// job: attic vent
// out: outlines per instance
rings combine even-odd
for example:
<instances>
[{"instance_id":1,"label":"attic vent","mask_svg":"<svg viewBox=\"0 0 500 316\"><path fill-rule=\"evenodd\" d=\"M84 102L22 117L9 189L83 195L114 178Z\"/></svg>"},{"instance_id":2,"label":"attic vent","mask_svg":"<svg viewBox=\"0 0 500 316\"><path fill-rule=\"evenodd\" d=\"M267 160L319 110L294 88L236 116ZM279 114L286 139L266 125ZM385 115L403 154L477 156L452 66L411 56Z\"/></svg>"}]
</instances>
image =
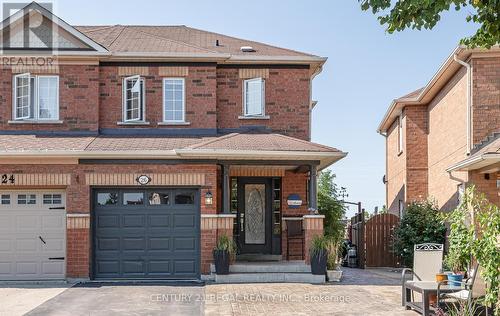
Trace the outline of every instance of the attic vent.
<instances>
[{"instance_id":1,"label":"attic vent","mask_svg":"<svg viewBox=\"0 0 500 316\"><path fill-rule=\"evenodd\" d=\"M243 46L239 49L243 52L255 52L255 49L251 46Z\"/></svg>"}]
</instances>

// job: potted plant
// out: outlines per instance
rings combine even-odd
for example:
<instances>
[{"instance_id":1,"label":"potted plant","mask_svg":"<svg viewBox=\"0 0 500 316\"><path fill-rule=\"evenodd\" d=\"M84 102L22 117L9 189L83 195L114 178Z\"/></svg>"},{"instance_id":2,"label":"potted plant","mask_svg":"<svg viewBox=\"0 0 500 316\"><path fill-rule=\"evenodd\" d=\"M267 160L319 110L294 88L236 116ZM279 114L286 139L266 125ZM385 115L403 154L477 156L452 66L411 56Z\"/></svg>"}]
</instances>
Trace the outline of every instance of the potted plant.
<instances>
[{"instance_id":1,"label":"potted plant","mask_svg":"<svg viewBox=\"0 0 500 316\"><path fill-rule=\"evenodd\" d=\"M229 274L229 267L232 256L234 256L236 248L235 244L232 238L231 238L226 235L221 235L218 239L216 246L213 251L213 255L214 259L216 274L225 275Z\"/></svg>"},{"instance_id":2,"label":"potted plant","mask_svg":"<svg viewBox=\"0 0 500 316\"><path fill-rule=\"evenodd\" d=\"M461 257L459 252L455 249L451 249L445 259L446 265L451 268L452 272L453 273L449 273L447 277L449 281L449 285L458 286L463 279L467 265L467 261Z\"/></svg>"},{"instance_id":3,"label":"potted plant","mask_svg":"<svg viewBox=\"0 0 500 316\"><path fill-rule=\"evenodd\" d=\"M328 248L328 239L324 236L320 236L318 235L313 238L310 249L311 272L315 275L326 275L327 268Z\"/></svg>"},{"instance_id":4,"label":"potted plant","mask_svg":"<svg viewBox=\"0 0 500 316\"><path fill-rule=\"evenodd\" d=\"M331 238L328 242L328 246L327 269L327 281L333 282L340 282L342 275L342 270L339 269L339 250L340 244Z\"/></svg>"}]
</instances>

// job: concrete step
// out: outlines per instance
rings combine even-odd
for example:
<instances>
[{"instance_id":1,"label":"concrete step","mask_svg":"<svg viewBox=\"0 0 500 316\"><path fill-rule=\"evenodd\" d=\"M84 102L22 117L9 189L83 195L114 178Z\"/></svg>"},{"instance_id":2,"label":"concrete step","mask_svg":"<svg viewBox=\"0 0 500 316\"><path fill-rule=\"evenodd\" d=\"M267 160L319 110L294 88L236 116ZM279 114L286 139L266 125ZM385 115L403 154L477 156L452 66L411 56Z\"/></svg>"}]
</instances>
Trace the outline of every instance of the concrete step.
<instances>
[{"instance_id":1,"label":"concrete step","mask_svg":"<svg viewBox=\"0 0 500 316\"><path fill-rule=\"evenodd\" d=\"M234 274L222 275L215 275L215 282L218 283L302 283L321 284L326 282L324 275L314 275L310 273L232 273Z\"/></svg>"},{"instance_id":2,"label":"concrete step","mask_svg":"<svg viewBox=\"0 0 500 316\"><path fill-rule=\"evenodd\" d=\"M311 273L311 269L310 266L305 264L304 261L289 261L287 262L237 262L230 265L230 273ZM212 263L211 268L211 272L215 274L215 267Z\"/></svg>"}]
</instances>

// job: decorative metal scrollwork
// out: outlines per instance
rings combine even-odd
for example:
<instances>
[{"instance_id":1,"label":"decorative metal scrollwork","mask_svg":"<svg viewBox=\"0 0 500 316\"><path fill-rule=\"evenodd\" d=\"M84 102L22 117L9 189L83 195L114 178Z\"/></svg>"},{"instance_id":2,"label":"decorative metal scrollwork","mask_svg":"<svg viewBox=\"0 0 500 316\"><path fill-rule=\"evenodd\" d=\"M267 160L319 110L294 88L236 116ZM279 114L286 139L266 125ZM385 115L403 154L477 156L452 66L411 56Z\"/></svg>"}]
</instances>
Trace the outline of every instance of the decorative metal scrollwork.
<instances>
[{"instance_id":1,"label":"decorative metal scrollwork","mask_svg":"<svg viewBox=\"0 0 500 316\"><path fill-rule=\"evenodd\" d=\"M414 250L417 251L442 251L443 249L443 244L429 243L425 243L423 244L417 244L414 246Z\"/></svg>"}]
</instances>

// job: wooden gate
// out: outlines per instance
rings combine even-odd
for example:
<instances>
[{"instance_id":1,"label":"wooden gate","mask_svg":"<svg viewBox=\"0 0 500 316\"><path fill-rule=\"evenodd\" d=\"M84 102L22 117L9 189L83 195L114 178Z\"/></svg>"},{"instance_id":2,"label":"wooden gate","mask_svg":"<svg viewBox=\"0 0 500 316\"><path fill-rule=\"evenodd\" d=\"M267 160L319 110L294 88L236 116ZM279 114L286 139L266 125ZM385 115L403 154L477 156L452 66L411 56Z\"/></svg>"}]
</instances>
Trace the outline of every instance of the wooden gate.
<instances>
[{"instance_id":1,"label":"wooden gate","mask_svg":"<svg viewBox=\"0 0 500 316\"><path fill-rule=\"evenodd\" d=\"M365 229L364 211L359 212L354 216L351 219L349 236L352 244L356 246L357 254L357 262L358 262L357 266L362 269L366 268L365 267L365 240L364 235Z\"/></svg>"},{"instance_id":2,"label":"wooden gate","mask_svg":"<svg viewBox=\"0 0 500 316\"><path fill-rule=\"evenodd\" d=\"M394 229L399 223L399 217L393 214L381 214L375 215L368 220L365 225L366 263L366 267L398 267L400 260L394 253L392 248L393 242L393 233Z\"/></svg>"}]
</instances>

